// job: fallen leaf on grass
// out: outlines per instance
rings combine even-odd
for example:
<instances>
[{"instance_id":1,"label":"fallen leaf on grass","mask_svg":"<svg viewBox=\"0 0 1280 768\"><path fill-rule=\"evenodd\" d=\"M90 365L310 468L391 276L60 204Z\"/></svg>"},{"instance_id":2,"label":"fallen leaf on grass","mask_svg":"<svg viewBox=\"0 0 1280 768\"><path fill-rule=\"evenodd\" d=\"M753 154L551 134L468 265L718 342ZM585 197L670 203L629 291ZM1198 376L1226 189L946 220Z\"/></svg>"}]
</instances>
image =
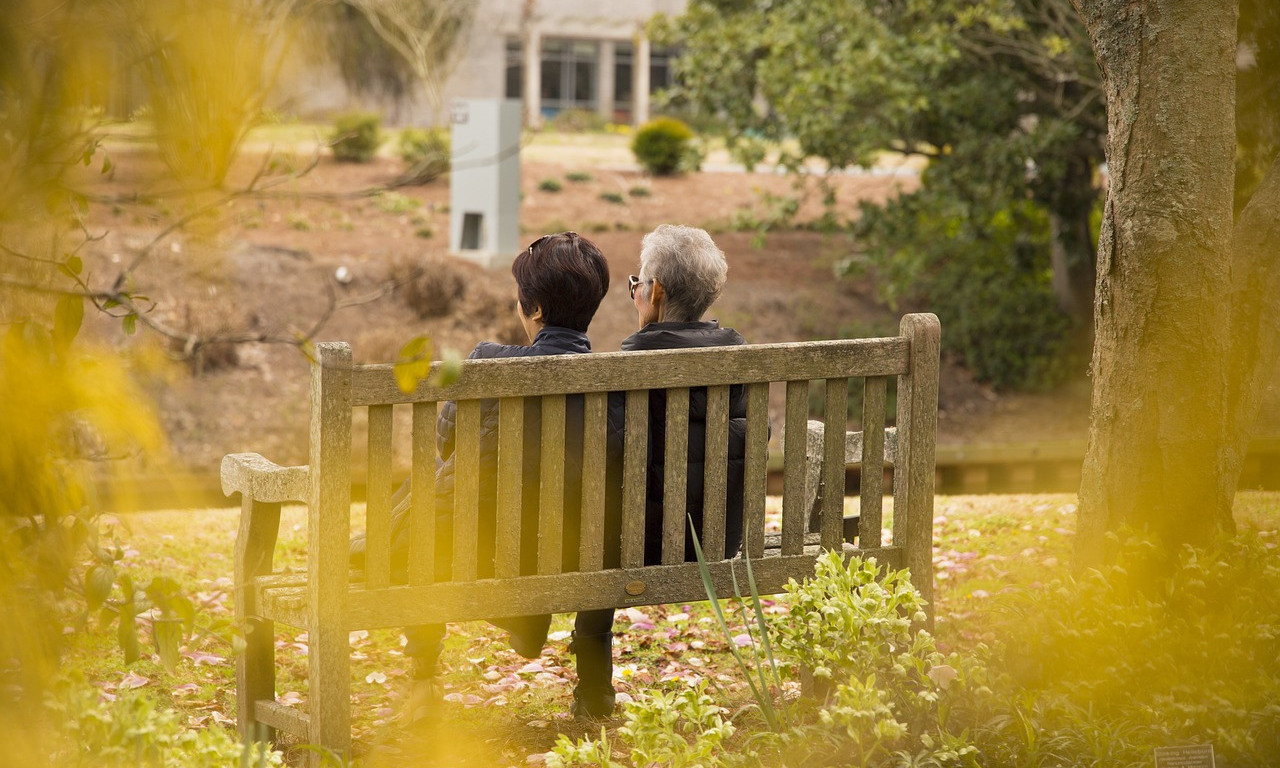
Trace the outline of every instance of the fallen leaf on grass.
<instances>
[{"instance_id":1,"label":"fallen leaf on grass","mask_svg":"<svg viewBox=\"0 0 1280 768\"><path fill-rule=\"evenodd\" d=\"M126 673L117 686L117 689L122 690L134 689L142 687L150 683L150 679L131 671Z\"/></svg>"},{"instance_id":2,"label":"fallen leaf on grass","mask_svg":"<svg viewBox=\"0 0 1280 768\"><path fill-rule=\"evenodd\" d=\"M472 707L483 703L484 699L474 694L463 694L454 692L443 696L444 701L455 703L461 703L466 707Z\"/></svg>"},{"instance_id":3,"label":"fallen leaf on grass","mask_svg":"<svg viewBox=\"0 0 1280 768\"><path fill-rule=\"evenodd\" d=\"M224 657L205 652L197 651L189 651L182 654L185 657L193 661L196 666L207 665L212 666L224 664L226 660Z\"/></svg>"}]
</instances>

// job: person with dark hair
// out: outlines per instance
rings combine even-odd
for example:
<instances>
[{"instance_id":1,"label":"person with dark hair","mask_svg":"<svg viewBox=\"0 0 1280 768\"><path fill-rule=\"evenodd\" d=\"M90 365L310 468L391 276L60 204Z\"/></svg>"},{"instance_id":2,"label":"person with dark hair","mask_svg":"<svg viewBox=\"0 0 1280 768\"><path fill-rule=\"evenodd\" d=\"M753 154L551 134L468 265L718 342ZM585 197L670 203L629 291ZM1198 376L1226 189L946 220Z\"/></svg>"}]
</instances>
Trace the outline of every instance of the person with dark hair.
<instances>
[{"instance_id":1,"label":"person with dark hair","mask_svg":"<svg viewBox=\"0 0 1280 768\"><path fill-rule=\"evenodd\" d=\"M515 259L511 269L517 286L517 315L528 337L529 345L506 345L485 341L477 345L468 359L488 359L588 353L592 349L585 332L609 286L609 271L602 253L594 243L572 231L540 237ZM497 401L486 401L481 405L478 517L478 577L490 577L494 574L499 411ZM456 403L446 401L437 420L438 459L435 502L437 579L450 578L453 511L455 483ZM407 628L405 653L413 662L413 684L404 716L410 720L418 719L438 694L435 679L445 631L443 624ZM583 399L570 397L566 400L565 511L566 536L572 536L581 501ZM541 655L551 619L549 615L492 620L494 624L508 631L513 648L528 659ZM533 573L536 566L538 498L537 483L526 483L522 490L521 573ZM540 469L541 406L536 398L524 399L523 478L538 478ZM408 489L401 486L392 515L392 563L394 577L403 581L407 570L409 500ZM363 563L364 541L358 536L352 543L352 562L359 567ZM576 547L566 547L566 556L576 553Z\"/></svg>"},{"instance_id":2,"label":"person with dark hair","mask_svg":"<svg viewBox=\"0 0 1280 768\"><path fill-rule=\"evenodd\" d=\"M725 257L705 230L687 226L661 225L642 239L639 275L629 277L629 291L637 313L639 330L622 341L621 350L631 351L741 345L746 342L738 332L701 318L723 291L728 269ZM578 613L571 648L576 653L579 682L574 692L573 715L597 719L612 714L616 697L612 685L612 609ZM651 390L648 404L647 467L644 560L649 565L661 563L666 433L666 390ZM733 557L741 546L746 428L746 395L742 387L729 388L729 431L724 557ZM705 492L704 483L707 391L701 388L690 391L685 507L695 532L701 533ZM606 466L613 475L606 483L607 525L617 528L621 505L620 458L625 420L625 400L620 393L611 393L609 404L609 459ZM684 561L696 560L691 537L687 532ZM606 567L619 565L619 553L606 551Z\"/></svg>"}]
</instances>

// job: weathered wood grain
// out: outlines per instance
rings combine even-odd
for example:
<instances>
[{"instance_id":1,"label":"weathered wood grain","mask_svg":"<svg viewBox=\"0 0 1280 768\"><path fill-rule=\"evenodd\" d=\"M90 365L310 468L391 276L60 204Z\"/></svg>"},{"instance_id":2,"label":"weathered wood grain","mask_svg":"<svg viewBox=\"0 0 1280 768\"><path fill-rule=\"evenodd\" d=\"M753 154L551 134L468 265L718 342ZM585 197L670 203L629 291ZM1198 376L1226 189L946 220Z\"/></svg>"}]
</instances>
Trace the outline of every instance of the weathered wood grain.
<instances>
[{"instance_id":1,"label":"weathered wood grain","mask_svg":"<svg viewBox=\"0 0 1280 768\"><path fill-rule=\"evenodd\" d=\"M562 557L564 522L564 499L566 432L565 424L566 402L564 395L547 395L542 398L541 476L539 481L538 562L537 572L541 574L556 574L562 570Z\"/></svg>"},{"instance_id":2,"label":"weathered wood grain","mask_svg":"<svg viewBox=\"0 0 1280 768\"><path fill-rule=\"evenodd\" d=\"M870 377L864 380L864 389L861 439L856 446L857 457L850 456L850 447L846 442L846 460L850 463L861 463L860 486L860 506L859 547L880 547L882 536L884 467L886 458L885 407L887 381L886 377Z\"/></svg>"},{"instance_id":3,"label":"weathered wood grain","mask_svg":"<svg viewBox=\"0 0 1280 768\"><path fill-rule=\"evenodd\" d=\"M687 485L690 391L684 388L669 389L666 394L666 412L665 416L666 432L664 463L664 485L662 563L668 565L679 563L684 561L685 533L688 527L686 505Z\"/></svg>"},{"instance_id":4,"label":"weathered wood grain","mask_svg":"<svg viewBox=\"0 0 1280 768\"><path fill-rule=\"evenodd\" d=\"M435 433L437 410L435 402L419 402L413 404L411 435L411 494L409 571L411 584L420 585L433 581L435 577L435 542L436 538L435 515L435 472L436 466Z\"/></svg>"},{"instance_id":5,"label":"weathered wood grain","mask_svg":"<svg viewBox=\"0 0 1280 768\"><path fill-rule=\"evenodd\" d=\"M933 603L932 531L938 388L938 373L940 349L940 325L936 316L929 314L914 314L903 317L899 332L910 341L911 349L910 370L898 378L898 451L894 482L894 544L903 547L912 581L928 604ZM928 624L932 626L933 614L930 610Z\"/></svg>"},{"instance_id":6,"label":"weathered wood grain","mask_svg":"<svg viewBox=\"0 0 1280 768\"><path fill-rule=\"evenodd\" d=\"M717 385L879 375L898 375L907 372L909 352L906 340L899 337L882 338L635 352L618 352L519 358L466 360L462 364L461 374L448 386L432 386L428 377L414 392L405 394L398 388L391 365L362 365L356 369L353 405L412 402L420 400L454 400Z\"/></svg>"},{"instance_id":7,"label":"weathered wood grain","mask_svg":"<svg viewBox=\"0 0 1280 768\"><path fill-rule=\"evenodd\" d=\"M366 559L365 568L369 589L390 586L391 512L392 476L392 406L387 405L368 406L368 455L366 513Z\"/></svg>"},{"instance_id":8,"label":"weathered wood grain","mask_svg":"<svg viewBox=\"0 0 1280 768\"><path fill-rule=\"evenodd\" d=\"M346 628L348 592L347 584L351 506L352 414L351 388L352 366L350 346L340 343L316 344L317 363L313 366L311 385L310 483L308 525L308 570L312 577L308 584L308 689L311 697L308 739L313 743L325 745L340 755L348 755L350 746L350 652Z\"/></svg>"},{"instance_id":9,"label":"weathered wood grain","mask_svg":"<svg viewBox=\"0 0 1280 768\"><path fill-rule=\"evenodd\" d=\"M706 559L713 561L725 558L724 544L726 520L726 506L728 481L727 472L729 457L729 386L716 386L707 389L706 430L704 456L704 488L703 527L699 534Z\"/></svg>"}]
</instances>

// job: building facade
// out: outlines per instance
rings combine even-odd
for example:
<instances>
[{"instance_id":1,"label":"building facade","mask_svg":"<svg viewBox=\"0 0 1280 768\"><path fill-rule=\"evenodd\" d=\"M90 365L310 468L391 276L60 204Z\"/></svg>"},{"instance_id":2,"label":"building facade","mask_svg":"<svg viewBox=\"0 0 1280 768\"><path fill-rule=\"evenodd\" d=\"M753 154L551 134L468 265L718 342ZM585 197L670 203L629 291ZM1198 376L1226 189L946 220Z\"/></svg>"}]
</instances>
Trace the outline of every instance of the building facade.
<instances>
[{"instance_id":1,"label":"building facade","mask_svg":"<svg viewBox=\"0 0 1280 768\"><path fill-rule=\"evenodd\" d=\"M423 125L447 123L449 102L458 98L522 99L526 125L536 126L567 108L594 111L609 122L639 124L650 118L653 94L670 84L672 52L652 45L644 33L645 23L656 14L678 15L684 11L688 0L477 0L475 17L454 69L444 86L442 104L432 105L424 98L405 104L363 104L343 87L340 78L325 67L302 74L302 81L288 85L294 112L304 115L378 106L392 122Z\"/></svg>"}]
</instances>

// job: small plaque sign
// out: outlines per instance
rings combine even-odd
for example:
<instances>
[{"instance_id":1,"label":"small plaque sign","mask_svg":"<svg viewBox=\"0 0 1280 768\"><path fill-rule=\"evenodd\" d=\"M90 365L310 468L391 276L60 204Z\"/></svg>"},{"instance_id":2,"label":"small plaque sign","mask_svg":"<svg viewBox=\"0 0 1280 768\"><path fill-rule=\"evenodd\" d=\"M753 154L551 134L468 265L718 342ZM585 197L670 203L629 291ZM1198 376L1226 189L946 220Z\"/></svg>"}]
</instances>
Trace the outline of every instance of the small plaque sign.
<instances>
[{"instance_id":1,"label":"small plaque sign","mask_svg":"<svg viewBox=\"0 0 1280 768\"><path fill-rule=\"evenodd\" d=\"M1155 748L1154 753L1155 768L1215 768L1213 749L1211 744L1171 747L1163 747Z\"/></svg>"}]
</instances>

